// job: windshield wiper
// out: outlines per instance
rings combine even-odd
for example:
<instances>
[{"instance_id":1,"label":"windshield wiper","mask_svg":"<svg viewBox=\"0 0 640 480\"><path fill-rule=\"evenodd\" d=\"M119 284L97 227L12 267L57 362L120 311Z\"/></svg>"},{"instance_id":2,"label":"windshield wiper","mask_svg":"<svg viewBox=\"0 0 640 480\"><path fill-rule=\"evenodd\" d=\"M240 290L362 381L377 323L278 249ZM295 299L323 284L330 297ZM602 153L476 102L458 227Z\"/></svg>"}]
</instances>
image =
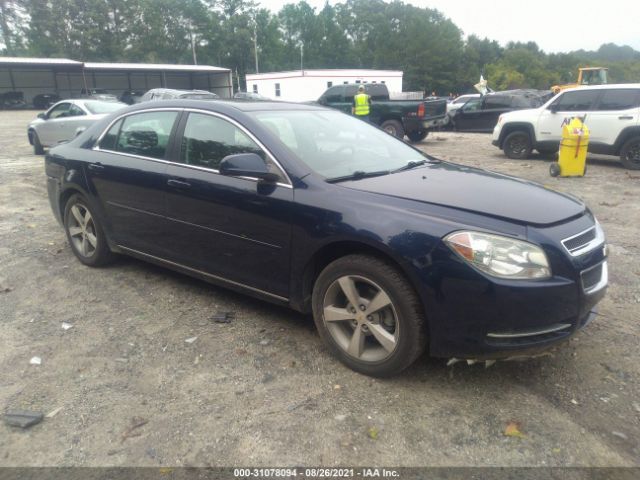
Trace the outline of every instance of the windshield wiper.
<instances>
[{"instance_id":1,"label":"windshield wiper","mask_svg":"<svg viewBox=\"0 0 640 480\"><path fill-rule=\"evenodd\" d=\"M394 173L398 172L412 169L423 165L427 163L427 160L421 160L417 161L410 161L405 165L396 169L393 170L389 173Z\"/></svg>"},{"instance_id":2,"label":"windshield wiper","mask_svg":"<svg viewBox=\"0 0 640 480\"><path fill-rule=\"evenodd\" d=\"M351 174L343 176L331 178L325 180L330 183L334 183L351 180L356 180L378 176L382 176L391 173L389 170L385 170L369 172L358 170Z\"/></svg>"}]
</instances>

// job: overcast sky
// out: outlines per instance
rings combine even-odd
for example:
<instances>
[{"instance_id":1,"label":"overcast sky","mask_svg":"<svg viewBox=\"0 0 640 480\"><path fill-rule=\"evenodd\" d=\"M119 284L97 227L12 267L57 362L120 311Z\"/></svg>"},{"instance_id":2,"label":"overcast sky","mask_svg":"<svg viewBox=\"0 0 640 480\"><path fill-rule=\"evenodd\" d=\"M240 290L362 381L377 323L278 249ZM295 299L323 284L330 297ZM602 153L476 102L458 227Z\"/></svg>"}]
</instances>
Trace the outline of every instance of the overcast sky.
<instances>
[{"instance_id":1,"label":"overcast sky","mask_svg":"<svg viewBox=\"0 0 640 480\"><path fill-rule=\"evenodd\" d=\"M460 0L405 0L405 2L421 7L435 8L451 19L467 35L472 34L496 40L503 46L510 41L535 41L545 52L563 52L581 49L594 50L604 43L615 43L619 45L628 45L640 51L640 0L579 0L574 1L552 0L525 1L521 0L488 0L482 1ZM276 12L286 3L297 3L297 0L256 0L264 7ZM321 9L326 0L306 0L311 6ZM335 0L329 0L331 4L341 3Z\"/></svg>"}]
</instances>

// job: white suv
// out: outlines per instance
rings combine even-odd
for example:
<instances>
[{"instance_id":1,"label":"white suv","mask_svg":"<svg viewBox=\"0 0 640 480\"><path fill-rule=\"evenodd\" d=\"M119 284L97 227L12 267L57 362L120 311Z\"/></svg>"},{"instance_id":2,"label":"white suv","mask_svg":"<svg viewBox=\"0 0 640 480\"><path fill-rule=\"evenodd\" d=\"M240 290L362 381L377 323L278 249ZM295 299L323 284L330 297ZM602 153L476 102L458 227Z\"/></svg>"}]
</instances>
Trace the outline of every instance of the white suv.
<instances>
[{"instance_id":1,"label":"white suv","mask_svg":"<svg viewBox=\"0 0 640 480\"><path fill-rule=\"evenodd\" d=\"M501 115L494 129L492 144L503 150L509 158L518 159L527 158L534 148L542 154L553 154L558 151L563 125L570 121L572 117L585 117L584 121L590 131L589 152L610 155L619 155L624 167L631 169L640 169L640 84L621 84L571 88L561 92L539 108L509 112Z\"/></svg>"}]
</instances>

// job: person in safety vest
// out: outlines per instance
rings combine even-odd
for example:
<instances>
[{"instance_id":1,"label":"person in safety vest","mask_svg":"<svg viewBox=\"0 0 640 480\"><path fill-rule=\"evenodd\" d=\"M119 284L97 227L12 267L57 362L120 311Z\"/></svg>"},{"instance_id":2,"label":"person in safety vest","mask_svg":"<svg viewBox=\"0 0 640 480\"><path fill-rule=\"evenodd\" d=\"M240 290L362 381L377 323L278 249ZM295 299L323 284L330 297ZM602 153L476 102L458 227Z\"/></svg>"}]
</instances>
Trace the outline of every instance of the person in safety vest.
<instances>
[{"instance_id":1,"label":"person in safety vest","mask_svg":"<svg viewBox=\"0 0 640 480\"><path fill-rule=\"evenodd\" d=\"M369 122L370 109L371 103L371 97L365 93L365 89L364 85L360 85L358 89L358 93L354 97L352 109L352 113L358 118L363 120Z\"/></svg>"}]
</instances>

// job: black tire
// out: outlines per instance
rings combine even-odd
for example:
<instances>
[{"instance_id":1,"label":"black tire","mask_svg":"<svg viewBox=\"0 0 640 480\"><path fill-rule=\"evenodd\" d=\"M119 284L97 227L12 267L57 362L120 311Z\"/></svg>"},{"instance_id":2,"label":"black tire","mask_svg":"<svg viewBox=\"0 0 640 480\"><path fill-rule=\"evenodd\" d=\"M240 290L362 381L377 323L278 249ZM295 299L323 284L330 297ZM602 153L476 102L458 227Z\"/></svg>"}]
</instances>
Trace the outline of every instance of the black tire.
<instances>
[{"instance_id":1,"label":"black tire","mask_svg":"<svg viewBox=\"0 0 640 480\"><path fill-rule=\"evenodd\" d=\"M560 175L561 171L559 164L554 162L550 164L549 169L550 174L552 177L556 177Z\"/></svg>"},{"instance_id":2,"label":"black tire","mask_svg":"<svg viewBox=\"0 0 640 480\"><path fill-rule=\"evenodd\" d=\"M329 264L318 276L313 289L312 300L314 320L320 335L331 352L348 367L362 374L378 377L388 377L399 373L413 363L425 350L427 343L427 330L425 317L420 299L401 271L391 264L372 256L355 254L343 257ZM325 312L331 309L349 314L351 305L340 282L345 279L352 280L360 305L352 310L354 315L360 315L359 319L342 319L338 321L325 321ZM371 311L371 316L365 309L374 303L366 297L370 288L374 295L378 286L378 293L383 292L390 301L385 307ZM358 338L365 338L360 344L361 358L348 353L349 346L353 344L358 329ZM378 339L382 329L393 338L392 347L386 347ZM341 296L341 308L332 300ZM374 327L379 334L373 332Z\"/></svg>"},{"instance_id":3,"label":"black tire","mask_svg":"<svg viewBox=\"0 0 640 480\"><path fill-rule=\"evenodd\" d=\"M88 266L97 267L105 265L109 263L114 259L114 255L111 251L106 240L103 229L90 204L85 197L79 194L74 194L68 200L65 206L64 213L64 227L71 250L81 263ZM84 226L76 214L79 213L83 220L87 219L86 212L88 212L89 217ZM79 228L82 233L77 233ZM82 247L86 245L86 250Z\"/></svg>"},{"instance_id":4,"label":"black tire","mask_svg":"<svg viewBox=\"0 0 640 480\"><path fill-rule=\"evenodd\" d=\"M397 120L387 120L381 124L381 128L390 134L402 140L405 134L403 126L401 122Z\"/></svg>"},{"instance_id":5,"label":"black tire","mask_svg":"<svg viewBox=\"0 0 640 480\"><path fill-rule=\"evenodd\" d=\"M425 131L416 131L409 133L407 133L407 136L411 142L415 143L419 142L423 140L428 136L429 132L428 130L423 130Z\"/></svg>"},{"instance_id":6,"label":"black tire","mask_svg":"<svg viewBox=\"0 0 640 480\"><path fill-rule=\"evenodd\" d=\"M636 170L640 170L640 137L634 137L627 141L626 141L621 150L620 155L620 159L622 163L627 169Z\"/></svg>"},{"instance_id":7,"label":"black tire","mask_svg":"<svg viewBox=\"0 0 640 480\"><path fill-rule=\"evenodd\" d=\"M35 131L31 131L30 135L32 142L34 153L36 155L43 155L45 152L43 147L40 142L38 135Z\"/></svg>"},{"instance_id":8,"label":"black tire","mask_svg":"<svg viewBox=\"0 0 640 480\"><path fill-rule=\"evenodd\" d=\"M503 145L503 150L507 157L513 159L524 159L528 158L532 150L532 146L531 139L528 133L522 130L518 130L508 134L504 140Z\"/></svg>"}]
</instances>

